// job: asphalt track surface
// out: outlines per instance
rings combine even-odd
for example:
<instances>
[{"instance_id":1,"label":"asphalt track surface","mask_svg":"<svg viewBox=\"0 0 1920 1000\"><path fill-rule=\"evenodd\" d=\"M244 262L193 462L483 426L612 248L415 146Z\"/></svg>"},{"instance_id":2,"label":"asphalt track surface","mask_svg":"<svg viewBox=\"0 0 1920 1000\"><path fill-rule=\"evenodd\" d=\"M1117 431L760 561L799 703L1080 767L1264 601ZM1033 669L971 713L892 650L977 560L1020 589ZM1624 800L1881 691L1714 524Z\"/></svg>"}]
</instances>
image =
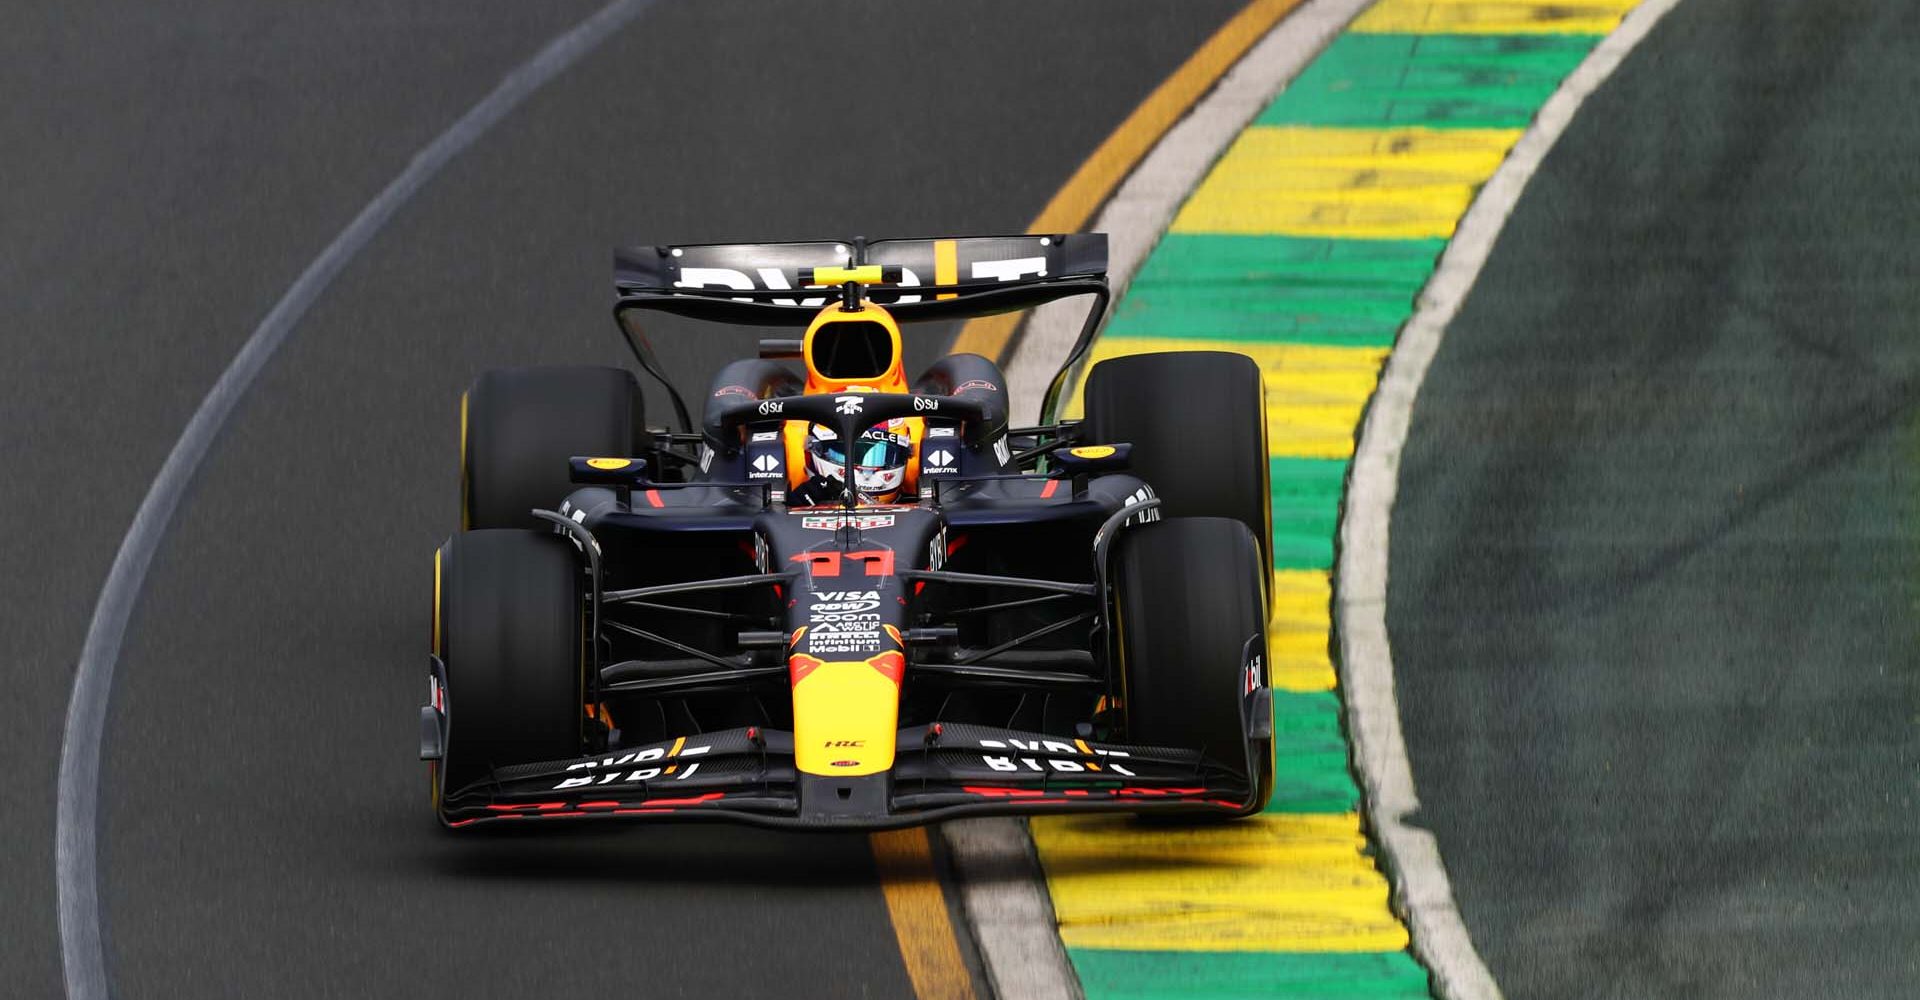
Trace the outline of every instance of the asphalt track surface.
<instances>
[{"instance_id":1,"label":"asphalt track surface","mask_svg":"<svg viewBox=\"0 0 1920 1000\"><path fill-rule=\"evenodd\" d=\"M103 771L100 875L110 978L117 996L489 996L525 993L660 996L906 996L910 992L864 839L704 827L463 838L446 836L430 819L415 745L432 547L455 523L456 396L486 366L625 362L608 315L610 248L617 243L1019 230L1117 123L1236 8L1234 2L972 2L944 7L667 0L531 99L435 179L341 275L264 373L209 456L155 561L117 669ZM0 747L13 786L0 817L0 980L9 996L60 995L52 870L53 784L72 667L102 579L142 493L208 386L285 287L411 156L547 41L599 8L578 0L277 5L79 0L12 11L0 48L0 289L5 331L0 617L8 707ZM683 392L697 392L721 360L751 352L753 336L675 327L657 337Z\"/></svg>"},{"instance_id":2,"label":"asphalt track surface","mask_svg":"<svg viewBox=\"0 0 1920 1000\"><path fill-rule=\"evenodd\" d=\"M1920 991L1920 669L1913 621L1920 592L1920 338L1920 59L1920 8L1904 0L1772 3L1688 0L1662 22L1575 120L1520 203L1465 309L1448 332L1415 409L1394 519L1388 611L1402 717L1421 799L1474 941L1509 998L1911 997Z\"/></svg>"}]
</instances>

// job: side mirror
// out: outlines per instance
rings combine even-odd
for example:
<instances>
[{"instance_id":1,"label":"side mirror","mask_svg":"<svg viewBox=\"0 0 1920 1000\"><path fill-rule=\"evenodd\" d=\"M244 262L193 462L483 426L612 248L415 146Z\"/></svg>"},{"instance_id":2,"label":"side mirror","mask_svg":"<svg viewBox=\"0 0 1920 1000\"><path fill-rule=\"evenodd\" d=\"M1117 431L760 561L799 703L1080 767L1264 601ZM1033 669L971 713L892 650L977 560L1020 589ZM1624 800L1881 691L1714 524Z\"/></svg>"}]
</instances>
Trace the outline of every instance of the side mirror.
<instances>
[{"instance_id":1,"label":"side mirror","mask_svg":"<svg viewBox=\"0 0 1920 1000\"><path fill-rule=\"evenodd\" d=\"M577 485L632 486L642 483L647 464L646 459L625 457L592 457L576 456L569 458L570 481Z\"/></svg>"},{"instance_id":2,"label":"side mirror","mask_svg":"<svg viewBox=\"0 0 1920 1000\"><path fill-rule=\"evenodd\" d=\"M1122 470L1129 467L1131 445L1126 443L1113 444L1085 445L1053 451L1050 455L1050 460L1066 473L1076 477L1095 473Z\"/></svg>"}]
</instances>

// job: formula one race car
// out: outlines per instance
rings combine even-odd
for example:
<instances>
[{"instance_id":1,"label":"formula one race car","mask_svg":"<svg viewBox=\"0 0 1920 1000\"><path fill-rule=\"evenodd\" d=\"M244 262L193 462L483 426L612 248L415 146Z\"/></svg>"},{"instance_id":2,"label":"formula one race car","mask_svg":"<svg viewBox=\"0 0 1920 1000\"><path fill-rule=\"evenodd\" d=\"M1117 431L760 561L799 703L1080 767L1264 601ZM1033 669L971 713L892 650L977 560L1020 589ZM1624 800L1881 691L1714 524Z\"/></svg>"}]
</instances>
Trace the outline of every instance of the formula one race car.
<instances>
[{"instance_id":1,"label":"formula one race car","mask_svg":"<svg viewBox=\"0 0 1920 1000\"><path fill-rule=\"evenodd\" d=\"M666 385L682 429L647 428L634 375L615 368L521 368L484 373L462 399L461 530L436 551L429 701L420 714L437 815L452 828L496 820L579 818L716 818L802 828L887 828L970 814L1108 810L1234 816L1261 810L1272 789L1272 717L1265 665L1270 538L1263 388L1257 365L1236 353L1169 353L1104 360L1087 374L1082 421L1054 419L1063 386L1088 349L1109 301L1104 234L638 247L616 252L617 320L640 368ZM1094 299L1078 341L1046 392L1042 426L1011 428L1005 377L986 357L949 355L910 382L903 368L901 323L1004 313L1079 294ZM805 327L803 340L763 340L760 355L721 368L695 425L637 322L649 312L757 326Z\"/></svg>"}]
</instances>

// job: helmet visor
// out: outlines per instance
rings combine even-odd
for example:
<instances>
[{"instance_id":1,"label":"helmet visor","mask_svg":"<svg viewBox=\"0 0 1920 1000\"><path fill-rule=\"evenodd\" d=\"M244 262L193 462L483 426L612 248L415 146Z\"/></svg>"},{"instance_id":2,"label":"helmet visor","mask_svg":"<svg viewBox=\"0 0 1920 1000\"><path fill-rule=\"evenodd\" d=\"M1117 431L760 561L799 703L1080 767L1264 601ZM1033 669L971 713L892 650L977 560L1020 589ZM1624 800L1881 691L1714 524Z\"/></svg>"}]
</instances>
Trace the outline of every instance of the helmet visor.
<instances>
[{"instance_id":1,"label":"helmet visor","mask_svg":"<svg viewBox=\"0 0 1920 1000\"><path fill-rule=\"evenodd\" d=\"M889 441L865 440L855 440L854 445L854 465L860 469L877 469L904 466L909 458L909 452L906 447ZM826 460L836 465L845 466L846 452L838 440L820 442L821 452Z\"/></svg>"}]
</instances>

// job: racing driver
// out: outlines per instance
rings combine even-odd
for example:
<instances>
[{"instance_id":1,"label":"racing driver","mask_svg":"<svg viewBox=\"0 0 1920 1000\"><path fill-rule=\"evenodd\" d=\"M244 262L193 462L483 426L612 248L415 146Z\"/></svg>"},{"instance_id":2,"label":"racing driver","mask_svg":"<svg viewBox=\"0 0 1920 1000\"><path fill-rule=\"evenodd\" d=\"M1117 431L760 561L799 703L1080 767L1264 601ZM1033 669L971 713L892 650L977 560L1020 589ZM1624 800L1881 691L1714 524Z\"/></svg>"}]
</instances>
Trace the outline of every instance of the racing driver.
<instances>
[{"instance_id":1,"label":"racing driver","mask_svg":"<svg viewBox=\"0 0 1920 1000\"><path fill-rule=\"evenodd\" d=\"M905 417L867 428L855 438L853 448L853 467L858 504L888 504L900 499L905 482L907 465L914 454L913 442ZM836 505L844 502L847 452L837 432L821 424L813 424L809 430L806 448L808 478L788 494L788 503L793 506L813 506Z\"/></svg>"}]
</instances>

